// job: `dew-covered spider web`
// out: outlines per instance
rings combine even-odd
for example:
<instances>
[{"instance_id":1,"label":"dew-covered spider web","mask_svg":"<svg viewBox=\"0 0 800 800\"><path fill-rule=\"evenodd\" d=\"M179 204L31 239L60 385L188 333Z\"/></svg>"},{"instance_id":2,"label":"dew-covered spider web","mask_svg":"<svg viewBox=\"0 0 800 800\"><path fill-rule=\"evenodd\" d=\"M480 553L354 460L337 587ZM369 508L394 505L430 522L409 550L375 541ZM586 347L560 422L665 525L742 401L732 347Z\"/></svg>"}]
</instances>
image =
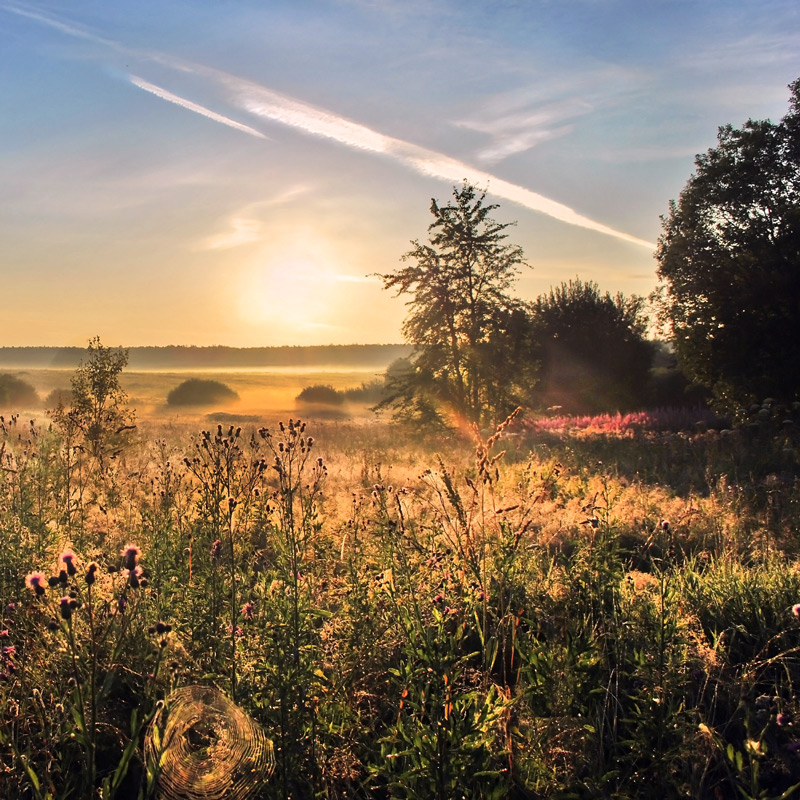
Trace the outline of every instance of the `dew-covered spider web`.
<instances>
[{"instance_id":1,"label":"dew-covered spider web","mask_svg":"<svg viewBox=\"0 0 800 800\"><path fill-rule=\"evenodd\" d=\"M212 687L190 686L176 690L168 697L154 719L145 743L148 764L157 771L158 798L168 800L250 800L258 795L272 773L275 765L272 743L257 723L222 693Z\"/></svg>"}]
</instances>

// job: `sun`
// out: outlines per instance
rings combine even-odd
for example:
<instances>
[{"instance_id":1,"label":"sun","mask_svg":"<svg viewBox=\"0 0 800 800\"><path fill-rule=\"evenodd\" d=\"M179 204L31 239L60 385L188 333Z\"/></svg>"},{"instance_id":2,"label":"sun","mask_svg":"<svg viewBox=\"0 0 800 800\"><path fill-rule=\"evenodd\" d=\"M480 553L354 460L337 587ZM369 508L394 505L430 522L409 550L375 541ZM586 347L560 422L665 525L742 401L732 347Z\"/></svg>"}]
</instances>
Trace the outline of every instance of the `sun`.
<instances>
[{"instance_id":1,"label":"sun","mask_svg":"<svg viewBox=\"0 0 800 800\"><path fill-rule=\"evenodd\" d=\"M299 342L327 327L335 328L342 301L339 262L335 247L310 232L300 232L289 239L267 243L242 267L239 280L239 312L243 322L256 327L268 325L275 333L278 328L284 338Z\"/></svg>"}]
</instances>

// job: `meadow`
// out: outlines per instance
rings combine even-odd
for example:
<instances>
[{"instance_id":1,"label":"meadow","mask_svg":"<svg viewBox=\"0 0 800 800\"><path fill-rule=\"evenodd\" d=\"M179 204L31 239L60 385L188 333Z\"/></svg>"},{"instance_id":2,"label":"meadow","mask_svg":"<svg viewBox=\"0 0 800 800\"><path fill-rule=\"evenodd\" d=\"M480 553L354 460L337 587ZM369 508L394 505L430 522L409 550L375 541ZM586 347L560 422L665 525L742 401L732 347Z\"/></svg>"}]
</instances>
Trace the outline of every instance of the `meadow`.
<instances>
[{"instance_id":1,"label":"meadow","mask_svg":"<svg viewBox=\"0 0 800 800\"><path fill-rule=\"evenodd\" d=\"M138 417L126 445L101 464L39 410L4 414L0 423L0 602L0 796L11 798L451 798L790 798L800 791L800 563L797 411L764 404L741 429L721 430L699 411L538 420L520 413L494 430L435 434L374 419L362 407L337 418L292 404L301 387L319 382L346 389L371 376L329 372L309 374L226 373L222 379L242 397L236 406L177 413L162 400L185 374L125 373L122 378ZM24 376L42 393L68 384L69 373L30 370Z\"/></svg>"}]
</instances>

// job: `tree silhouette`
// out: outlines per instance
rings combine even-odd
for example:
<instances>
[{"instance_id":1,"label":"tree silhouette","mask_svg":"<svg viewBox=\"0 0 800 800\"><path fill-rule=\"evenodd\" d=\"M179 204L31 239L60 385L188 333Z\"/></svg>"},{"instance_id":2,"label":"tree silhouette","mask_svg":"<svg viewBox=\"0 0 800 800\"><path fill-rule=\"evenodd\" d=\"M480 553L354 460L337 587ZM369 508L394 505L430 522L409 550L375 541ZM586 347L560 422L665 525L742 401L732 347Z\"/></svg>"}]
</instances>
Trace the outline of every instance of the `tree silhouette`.
<instances>
[{"instance_id":1,"label":"tree silhouette","mask_svg":"<svg viewBox=\"0 0 800 800\"><path fill-rule=\"evenodd\" d=\"M696 157L696 171L690 178L676 203L672 201L657 248L662 317L670 327L675 349L683 368L698 383L711 389L719 406L728 410L769 396L791 401L800 393L800 79L791 85L790 112L778 123L748 120L740 130L727 125L719 129L717 146Z\"/></svg>"},{"instance_id":2,"label":"tree silhouette","mask_svg":"<svg viewBox=\"0 0 800 800\"><path fill-rule=\"evenodd\" d=\"M535 339L540 349L541 372L535 395L542 405L559 405L567 412L592 412L624 410L642 405L653 357L653 346L646 339L647 318L643 298L636 296L601 294L596 283L576 279L564 283L537 299L533 306Z\"/></svg>"},{"instance_id":3,"label":"tree silhouette","mask_svg":"<svg viewBox=\"0 0 800 800\"><path fill-rule=\"evenodd\" d=\"M506 243L508 223L499 223L489 216L498 206L484 204L486 194L465 181L460 187L454 187L452 201L444 206L432 199L430 210L435 220L430 224L428 242L412 241L413 248L402 257L406 266L392 273L380 275L385 289L394 289L398 295L409 295L409 312L402 328L406 341L414 346L408 369L396 371L389 383L389 397L382 403L403 415L446 423L459 420L480 425L504 416L516 405L517 391L524 385L527 363L522 356L530 340L523 333L527 320L526 305L508 293L525 261L521 248Z\"/></svg>"}]
</instances>

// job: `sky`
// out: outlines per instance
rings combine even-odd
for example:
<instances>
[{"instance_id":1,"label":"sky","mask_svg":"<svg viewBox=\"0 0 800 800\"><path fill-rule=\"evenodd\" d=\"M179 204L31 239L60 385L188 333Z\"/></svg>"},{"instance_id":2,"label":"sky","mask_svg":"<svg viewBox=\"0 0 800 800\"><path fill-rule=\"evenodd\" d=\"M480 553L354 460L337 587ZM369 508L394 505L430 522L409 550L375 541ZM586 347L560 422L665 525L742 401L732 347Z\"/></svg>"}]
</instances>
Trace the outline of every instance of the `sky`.
<instances>
[{"instance_id":1,"label":"sky","mask_svg":"<svg viewBox=\"0 0 800 800\"><path fill-rule=\"evenodd\" d=\"M794 0L289 0L64 0L0 2L0 345L82 346L97 334L107 346L180 344L246 346L401 342L406 299L384 290L378 276L398 269L413 240L426 241L432 197L444 204L464 178L485 190L496 220L510 223L508 243L522 246L528 263L514 287L527 301L574 277L596 282L601 290L647 296L656 286L654 250L664 215L693 172L695 155L714 146L719 125L783 116L788 108L788 84L800 76L800 5Z\"/></svg>"}]
</instances>

